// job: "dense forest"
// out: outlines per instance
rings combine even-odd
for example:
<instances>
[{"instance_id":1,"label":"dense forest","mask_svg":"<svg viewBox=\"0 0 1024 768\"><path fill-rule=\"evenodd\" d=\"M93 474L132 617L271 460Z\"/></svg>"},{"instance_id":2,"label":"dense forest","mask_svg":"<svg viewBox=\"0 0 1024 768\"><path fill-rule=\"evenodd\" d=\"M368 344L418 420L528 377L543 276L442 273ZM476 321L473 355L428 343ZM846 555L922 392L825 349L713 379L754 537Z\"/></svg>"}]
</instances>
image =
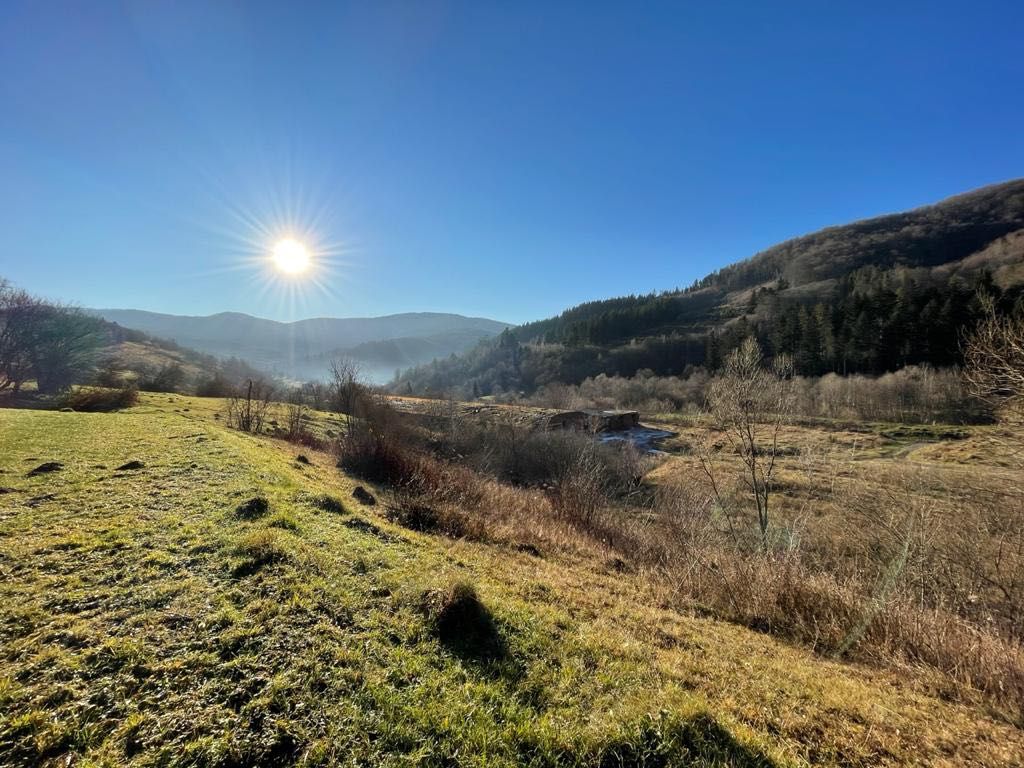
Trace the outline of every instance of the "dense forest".
<instances>
[{"instance_id":1,"label":"dense forest","mask_svg":"<svg viewBox=\"0 0 1024 768\"><path fill-rule=\"evenodd\" d=\"M644 369L659 375L683 375L697 366L715 370L727 354L749 336L755 336L769 354L791 354L799 374L814 375L830 372L878 374L912 364L955 365L960 361L959 337L982 317L989 302L1000 312L1024 311L1024 180L968 193L926 208L829 229L776 246L744 262L722 269L684 289L584 303L549 319L512 328L463 355L411 369L397 377L392 387L398 392L435 393L457 391L468 397L513 391L530 392L553 381L574 384L599 374L631 376Z\"/></svg>"}]
</instances>

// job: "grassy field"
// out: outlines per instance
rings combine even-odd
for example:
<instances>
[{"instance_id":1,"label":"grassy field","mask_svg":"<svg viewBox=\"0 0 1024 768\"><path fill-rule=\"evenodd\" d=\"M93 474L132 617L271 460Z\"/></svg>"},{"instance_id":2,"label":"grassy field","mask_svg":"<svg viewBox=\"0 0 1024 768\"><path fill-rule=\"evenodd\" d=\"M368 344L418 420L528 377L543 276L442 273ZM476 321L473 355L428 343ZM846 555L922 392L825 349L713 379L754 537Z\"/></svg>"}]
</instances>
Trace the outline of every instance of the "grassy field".
<instances>
[{"instance_id":1,"label":"grassy field","mask_svg":"<svg viewBox=\"0 0 1024 768\"><path fill-rule=\"evenodd\" d=\"M1024 733L974 705L945 701L913 676L833 662L741 627L675 611L658 601L643 580L597 561L414 533L390 524L379 513L384 505L364 506L351 497L356 483L336 469L330 456L225 429L218 417L219 401L147 394L133 409L108 415L0 409L0 766L526 765L553 766L1023 765ZM53 472L31 472L50 461L63 465Z\"/></svg>"}]
</instances>

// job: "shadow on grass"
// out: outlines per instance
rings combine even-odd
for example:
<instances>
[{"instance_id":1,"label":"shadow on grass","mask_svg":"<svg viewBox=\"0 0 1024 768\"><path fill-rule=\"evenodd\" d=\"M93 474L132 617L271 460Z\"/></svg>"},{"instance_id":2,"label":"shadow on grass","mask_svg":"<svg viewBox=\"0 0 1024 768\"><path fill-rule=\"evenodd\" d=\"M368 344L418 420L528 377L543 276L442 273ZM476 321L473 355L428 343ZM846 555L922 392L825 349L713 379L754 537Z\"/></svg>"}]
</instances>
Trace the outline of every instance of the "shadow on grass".
<instances>
[{"instance_id":1,"label":"shadow on grass","mask_svg":"<svg viewBox=\"0 0 1024 768\"><path fill-rule=\"evenodd\" d=\"M603 768L630 768L637 766L656 768L681 765L708 766L729 766L733 768L775 768L776 764L759 750L740 743L732 734L708 714L699 714L689 719L678 719L664 712L657 716L649 716L628 729L617 739L601 747L596 764Z\"/></svg>"},{"instance_id":2,"label":"shadow on grass","mask_svg":"<svg viewBox=\"0 0 1024 768\"><path fill-rule=\"evenodd\" d=\"M494 617L478 596L474 587L468 582L458 581L446 590L436 590L424 594L424 605L430 631L445 648L478 673L491 678L518 679L524 672L521 664L513 657Z\"/></svg>"}]
</instances>

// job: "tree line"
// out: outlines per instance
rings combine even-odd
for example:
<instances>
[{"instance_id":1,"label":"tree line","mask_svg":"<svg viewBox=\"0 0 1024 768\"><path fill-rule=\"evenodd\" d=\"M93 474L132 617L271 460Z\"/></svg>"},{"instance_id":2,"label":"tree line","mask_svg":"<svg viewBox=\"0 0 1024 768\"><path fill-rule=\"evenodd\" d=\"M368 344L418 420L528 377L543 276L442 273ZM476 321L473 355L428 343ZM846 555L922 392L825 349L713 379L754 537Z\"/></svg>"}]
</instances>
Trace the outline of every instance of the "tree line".
<instances>
[{"instance_id":1,"label":"tree line","mask_svg":"<svg viewBox=\"0 0 1024 768\"><path fill-rule=\"evenodd\" d=\"M93 384L104 388L170 392L189 392L210 396L227 396L243 381L262 378L264 374L237 358L222 360L184 348L172 341L158 338L108 322L73 306L51 302L31 294L0 277L0 396L18 396L31 383L38 395L51 396L66 392L75 384ZM116 345L131 341L167 353L162 363L127 363L112 353ZM201 372L191 376L179 360Z\"/></svg>"},{"instance_id":2,"label":"tree line","mask_svg":"<svg viewBox=\"0 0 1024 768\"><path fill-rule=\"evenodd\" d=\"M91 373L98 352L105 342L105 325L102 320L88 315L76 308L47 302L13 286L0 278L0 392L19 393L27 382L35 381L39 394L55 394L65 390Z\"/></svg>"},{"instance_id":3,"label":"tree line","mask_svg":"<svg viewBox=\"0 0 1024 768\"><path fill-rule=\"evenodd\" d=\"M1003 315L1024 310L1023 287L1001 288L987 271L953 277L925 268L882 269L868 265L814 291L795 291L781 278L708 315L718 300L705 289L674 295L661 294L580 305L554 319L510 329L465 354L414 368L399 375L391 386L396 392L432 394L454 392L470 397L510 392L530 392L553 382L576 384L600 375L629 377L644 369L658 376L688 376L699 367L715 373L747 338L754 338L769 356L791 355L796 374L816 377L827 373L877 375L913 365L954 366L963 362L959 339L982 321L988 301Z\"/></svg>"}]
</instances>

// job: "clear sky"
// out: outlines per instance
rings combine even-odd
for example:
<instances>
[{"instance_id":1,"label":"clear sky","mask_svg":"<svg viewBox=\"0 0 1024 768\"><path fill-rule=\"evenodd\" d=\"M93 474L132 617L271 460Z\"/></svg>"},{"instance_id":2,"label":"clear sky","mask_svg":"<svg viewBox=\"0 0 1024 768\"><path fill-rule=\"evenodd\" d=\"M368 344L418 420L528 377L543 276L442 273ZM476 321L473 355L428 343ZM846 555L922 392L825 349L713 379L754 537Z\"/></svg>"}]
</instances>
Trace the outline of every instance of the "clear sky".
<instances>
[{"instance_id":1,"label":"clear sky","mask_svg":"<svg viewBox=\"0 0 1024 768\"><path fill-rule=\"evenodd\" d=\"M786 238L865 216L916 206L988 183L1024 176L1024 2L1002 2L506 2L69 2L5 1L0 21L0 274L35 292L92 307L128 307L187 314L234 310L279 319L435 310L487 316L515 322L547 316L579 301L680 286ZM265 267L274 240L290 233L323 254L311 281L273 277Z\"/></svg>"}]
</instances>

